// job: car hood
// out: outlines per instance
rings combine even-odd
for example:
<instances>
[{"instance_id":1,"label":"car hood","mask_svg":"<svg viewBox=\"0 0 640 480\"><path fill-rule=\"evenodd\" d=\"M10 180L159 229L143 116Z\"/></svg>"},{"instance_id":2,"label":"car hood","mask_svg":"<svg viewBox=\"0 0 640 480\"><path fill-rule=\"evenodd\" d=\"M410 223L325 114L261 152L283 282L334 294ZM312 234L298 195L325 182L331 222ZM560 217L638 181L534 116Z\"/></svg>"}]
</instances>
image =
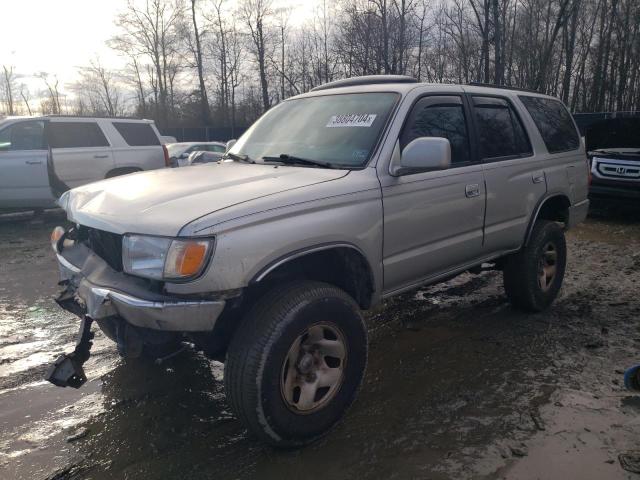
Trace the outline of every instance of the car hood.
<instances>
[{"instance_id":1,"label":"car hood","mask_svg":"<svg viewBox=\"0 0 640 480\"><path fill-rule=\"evenodd\" d=\"M256 164L244 164L236 162L223 162L186 168L157 170L133 174L102 181L73 189L60 197L59 204L66 210L69 220L79 224L119 234L130 233L175 236L184 225L206 215L240 204L281 193L283 205L287 203L285 192L324 182L333 181L348 174L348 170L338 170Z\"/></svg>"}]
</instances>

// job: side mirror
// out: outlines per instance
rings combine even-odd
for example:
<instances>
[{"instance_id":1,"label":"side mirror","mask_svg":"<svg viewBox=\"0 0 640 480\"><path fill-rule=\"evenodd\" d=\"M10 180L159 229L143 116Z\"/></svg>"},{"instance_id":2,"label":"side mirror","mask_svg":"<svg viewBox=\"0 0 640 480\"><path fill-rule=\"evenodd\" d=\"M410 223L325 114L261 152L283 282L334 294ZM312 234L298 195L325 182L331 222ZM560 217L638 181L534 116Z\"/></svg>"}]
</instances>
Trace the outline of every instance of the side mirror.
<instances>
[{"instance_id":1,"label":"side mirror","mask_svg":"<svg viewBox=\"0 0 640 480\"><path fill-rule=\"evenodd\" d=\"M186 153L183 153L177 158L184 159L188 158L190 154L185 152Z\"/></svg>"},{"instance_id":2,"label":"side mirror","mask_svg":"<svg viewBox=\"0 0 640 480\"><path fill-rule=\"evenodd\" d=\"M421 137L413 140L406 146L399 156L399 161L392 162L391 174L397 176L432 171L449 169L451 162L451 149L449 139L438 137Z\"/></svg>"},{"instance_id":3,"label":"side mirror","mask_svg":"<svg viewBox=\"0 0 640 480\"><path fill-rule=\"evenodd\" d=\"M236 143L237 141L237 139L232 139L226 142L226 148L225 152L229 151Z\"/></svg>"}]
</instances>

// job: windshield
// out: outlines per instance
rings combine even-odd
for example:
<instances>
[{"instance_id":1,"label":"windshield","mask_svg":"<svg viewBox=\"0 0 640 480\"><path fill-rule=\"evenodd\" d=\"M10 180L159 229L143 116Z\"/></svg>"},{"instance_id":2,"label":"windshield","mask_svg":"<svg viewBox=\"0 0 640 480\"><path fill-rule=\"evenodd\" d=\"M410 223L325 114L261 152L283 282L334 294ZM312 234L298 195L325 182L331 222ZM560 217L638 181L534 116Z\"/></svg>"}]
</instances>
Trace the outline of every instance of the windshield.
<instances>
[{"instance_id":1,"label":"windshield","mask_svg":"<svg viewBox=\"0 0 640 480\"><path fill-rule=\"evenodd\" d=\"M369 159L398 95L394 93L363 93L359 94L344 94L302 98L283 102L266 113L242 136L230 151L232 154L246 156L252 161L275 160L283 156L293 159L294 164L296 158L318 162L331 167L355 168L364 166Z\"/></svg>"}]
</instances>

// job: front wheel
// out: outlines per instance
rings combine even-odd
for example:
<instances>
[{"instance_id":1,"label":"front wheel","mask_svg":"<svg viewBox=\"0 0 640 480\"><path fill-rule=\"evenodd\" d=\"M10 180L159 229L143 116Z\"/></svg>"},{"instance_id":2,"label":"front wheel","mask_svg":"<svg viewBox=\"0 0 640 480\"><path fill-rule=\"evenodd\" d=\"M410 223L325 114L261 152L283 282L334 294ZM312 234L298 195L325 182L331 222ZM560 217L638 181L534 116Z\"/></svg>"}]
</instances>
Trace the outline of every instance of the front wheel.
<instances>
[{"instance_id":1,"label":"front wheel","mask_svg":"<svg viewBox=\"0 0 640 480\"><path fill-rule=\"evenodd\" d=\"M515 306L526 311L538 312L547 308L557 296L562 284L566 265L566 243L563 229L558 223L546 220L538 220L534 226L528 245L519 252L507 258L503 272L505 291L511 303Z\"/></svg>"},{"instance_id":2,"label":"front wheel","mask_svg":"<svg viewBox=\"0 0 640 480\"><path fill-rule=\"evenodd\" d=\"M367 358L367 341L366 330L358 306L350 296L336 287L318 282L305 281L279 287L264 295L251 310L235 333L228 350L225 368L225 389L232 409L250 432L270 444L279 447L295 447L310 443L327 433L342 417L355 398L364 374Z\"/></svg>"}]
</instances>

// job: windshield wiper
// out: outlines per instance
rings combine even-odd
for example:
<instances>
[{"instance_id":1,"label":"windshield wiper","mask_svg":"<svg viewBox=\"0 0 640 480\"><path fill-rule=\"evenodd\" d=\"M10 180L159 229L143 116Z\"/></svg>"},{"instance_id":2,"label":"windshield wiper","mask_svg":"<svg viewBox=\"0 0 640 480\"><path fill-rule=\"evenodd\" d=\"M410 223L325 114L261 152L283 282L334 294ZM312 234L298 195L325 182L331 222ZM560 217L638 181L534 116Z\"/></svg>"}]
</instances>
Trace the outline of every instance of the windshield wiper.
<instances>
[{"instance_id":1,"label":"windshield wiper","mask_svg":"<svg viewBox=\"0 0 640 480\"><path fill-rule=\"evenodd\" d=\"M278 156L268 156L262 157L262 160L266 162L278 162L282 163L286 165L304 165L321 167L326 168L335 168L335 166L328 162L319 161L315 160L307 159L287 154L281 154Z\"/></svg>"},{"instance_id":2,"label":"windshield wiper","mask_svg":"<svg viewBox=\"0 0 640 480\"><path fill-rule=\"evenodd\" d=\"M255 164L256 162L255 161L250 159L248 155L237 154L229 152L227 152L220 158L223 159L227 159L229 158L235 161L237 161L245 163Z\"/></svg>"}]
</instances>

